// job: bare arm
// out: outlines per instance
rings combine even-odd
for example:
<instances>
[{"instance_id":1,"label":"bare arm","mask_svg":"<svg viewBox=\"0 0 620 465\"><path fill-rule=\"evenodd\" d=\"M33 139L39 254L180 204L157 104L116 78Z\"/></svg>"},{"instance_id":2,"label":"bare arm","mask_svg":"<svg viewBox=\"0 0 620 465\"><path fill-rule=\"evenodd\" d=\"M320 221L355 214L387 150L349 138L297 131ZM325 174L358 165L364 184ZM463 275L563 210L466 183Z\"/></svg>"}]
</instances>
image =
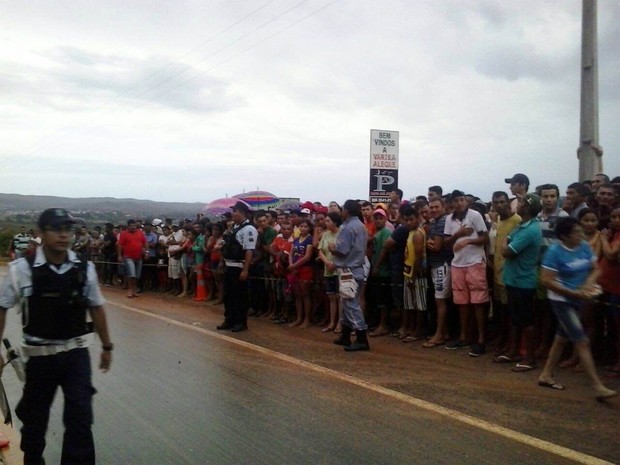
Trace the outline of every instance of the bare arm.
<instances>
[{"instance_id":1,"label":"bare arm","mask_svg":"<svg viewBox=\"0 0 620 465\"><path fill-rule=\"evenodd\" d=\"M373 273L379 272L378 271L385 259L389 253L394 247L396 245L396 241L390 237L385 241L383 246L378 259L376 263L373 263Z\"/></svg>"},{"instance_id":2,"label":"bare arm","mask_svg":"<svg viewBox=\"0 0 620 465\"><path fill-rule=\"evenodd\" d=\"M424 235L420 231L416 231L413 237L413 241L416 259L414 265L414 276L418 276L421 270L421 266L424 256L424 250L425 244Z\"/></svg>"},{"instance_id":3,"label":"bare arm","mask_svg":"<svg viewBox=\"0 0 620 465\"><path fill-rule=\"evenodd\" d=\"M88 308L93 322L94 328L100 339L103 346L111 346L110 336L109 335L106 315L103 306L97 306ZM112 354L110 350L102 350L100 358L100 369L105 372L109 370L112 359Z\"/></svg>"},{"instance_id":4,"label":"bare arm","mask_svg":"<svg viewBox=\"0 0 620 465\"><path fill-rule=\"evenodd\" d=\"M242 281L246 281L248 278L249 273L249 269L251 264L254 253L254 251L250 249L246 249L245 252L243 267L243 269L240 275L239 279Z\"/></svg>"},{"instance_id":5,"label":"bare arm","mask_svg":"<svg viewBox=\"0 0 620 465\"><path fill-rule=\"evenodd\" d=\"M297 262L293 263L290 263L289 269L296 269L302 266L311 260L312 254L312 245L311 245L306 246L306 247L304 256L300 258Z\"/></svg>"},{"instance_id":6,"label":"bare arm","mask_svg":"<svg viewBox=\"0 0 620 465\"><path fill-rule=\"evenodd\" d=\"M572 290L564 286L557 281L557 272L554 271L547 268L541 268L541 282L543 286L558 294L571 298L576 299L586 300L592 297L593 287L600 273L597 265L595 263L593 269L584 283L581 287L575 290Z\"/></svg>"},{"instance_id":7,"label":"bare arm","mask_svg":"<svg viewBox=\"0 0 620 465\"><path fill-rule=\"evenodd\" d=\"M0 339L4 338L3 337L5 326L7 309L0 307ZM0 354L0 374L2 373L4 366L4 360L1 353Z\"/></svg>"}]
</instances>

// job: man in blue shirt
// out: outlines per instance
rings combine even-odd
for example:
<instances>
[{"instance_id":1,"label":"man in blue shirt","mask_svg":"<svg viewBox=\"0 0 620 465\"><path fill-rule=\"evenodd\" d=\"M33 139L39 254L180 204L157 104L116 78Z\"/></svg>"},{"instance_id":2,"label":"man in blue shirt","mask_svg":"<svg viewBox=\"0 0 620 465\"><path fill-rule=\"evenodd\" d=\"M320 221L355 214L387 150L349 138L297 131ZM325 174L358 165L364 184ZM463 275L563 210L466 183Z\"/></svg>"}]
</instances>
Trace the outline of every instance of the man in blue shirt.
<instances>
[{"instance_id":1,"label":"man in blue shirt","mask_svg":"<svg viewBox=\"0 0 620 465\"><path fill-rule=\"evenodd\" d=\"M526 350L526 357L524 361L519 361L511 370L517 372L524 372L536 369L534 327L534 302L537 286L537 275L538 259L542 238L542 233L536 218L542 207L540 198L535 194L527 194L518 198L517 213L521 218L521 223L507 236L506 243L501 246L502 255L505 259L503 274L503 278L506 289L512 328L509 352L503 356L495 359L510 362L516 359L522 336Z\"/></svg>"},{"instance_id":2,"label":"man in blue shirt","mask_svg":"<svg viewBox=\"0 0 620 465\"><path fill-rule=\"evenodd\" d=\"M367 231L361 220L361 206L356 200L347 200L343 207L343 222L335 244L330 244L329 248L334 256L334 262L340 274L345 269L349 269L355 281L356 289L354 297L346 297L341 293L343 309L342 330L340 337L334 341L335 344L343 345L346 351L360 351L369 350L367 335L367 325L360 304L360 295L365 276L365 270L364 266L367 242ZM353 328L356 334L356 342L352 344L350 338Z\"/></svg>"}]
</instances>

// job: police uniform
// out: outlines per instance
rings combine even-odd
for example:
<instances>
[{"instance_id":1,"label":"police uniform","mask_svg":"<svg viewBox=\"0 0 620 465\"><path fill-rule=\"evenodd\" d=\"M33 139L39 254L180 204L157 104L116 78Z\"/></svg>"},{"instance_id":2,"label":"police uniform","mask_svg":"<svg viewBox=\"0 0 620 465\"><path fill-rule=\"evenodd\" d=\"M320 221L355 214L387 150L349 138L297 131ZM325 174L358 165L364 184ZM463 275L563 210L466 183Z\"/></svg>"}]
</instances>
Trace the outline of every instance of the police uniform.
<instances>
[{"instance_id":1,"label":"police uniform","mask_svg":"<svg viewBox=\"0 0 620 465\"><path fill-rule=\"evenodd\" d=\"M247 219L240 224L234 226L232 231L225 233L222 254L225 263L224 286L224 296L225 318L224 324L219 326L218 329L228 329L239 330L247 328L247 318L249 303L248 281L241 281L239 278L244 267L245 250L255 250L258 234L256 229Z\"/></svg>"},{"instance_id":2,"label":"police uniform","mask_svg":"<svg viewBox=\"0 0 620 465\"><path fill-rule=\"evenodd\" d=\"M21 447L24 452L24 465L44 463L42 456L45 446L45 438L50 408L58 387L62 388L64 396L64 413L63 417L65 428L61 464L95 464L94 442L91 427L93 420L92 397L95 392L91 379L91 366L88 348L93 339L90 325L87 321L88 307L98 307L106 303L99 288L96 270L93 262L81 262L73 251L68 250L64 263L55 265L48 262L42 247L38 247L33 257L17 259L9 264L8 275L0 287L0 310L4 312L20 302L23 328L22 352L26 359L26 378L23 395L16 409L16 414L23 423ZM111 344L103 350L112 350Z\"/></svg>"}]
</instances>

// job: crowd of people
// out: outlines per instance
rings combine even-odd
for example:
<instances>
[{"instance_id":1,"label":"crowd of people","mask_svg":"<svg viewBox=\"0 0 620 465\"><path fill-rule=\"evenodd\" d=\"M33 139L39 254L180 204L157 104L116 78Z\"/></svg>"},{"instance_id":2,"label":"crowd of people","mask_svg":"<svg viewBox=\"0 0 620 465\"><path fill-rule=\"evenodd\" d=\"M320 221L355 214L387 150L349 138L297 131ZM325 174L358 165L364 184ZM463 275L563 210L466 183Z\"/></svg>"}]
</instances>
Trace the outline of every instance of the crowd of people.
<instances>
[{"instance_id":1,"label":"crowd of people","mask_svg":"<svg viewBox=\"0 0 620 465\"><path fill-rule=\"evenodd\" d=\"M547 359L538 381L540 386L563 391L564 387L554 378L557 365L588 373L597 398L604 399L617 394L603 385L594 360L606 366L605 377L620 377L620 179L598 174L589 182L574 182L562 190L551 182L532 188L526 175L519 173L504 181L510 188L494 192L489 203L456 189L447 194L440 186L430 186L427 193L406 201L400 189L391 192L391 202L375 205L361 199L343 209L335 200L324 206L319 202L306 202L291 210L252 211L241 205L214 221L204 218L129 220L126 225L106 224L89 232L85 225L76 231L74 249L81 259L95 261L102 286L121 285L132 299L144 292L161 292L242 309L233 321L228 318L217 329L247 330L247 317L271 319L274 323L303 328L319 326L323 332L339 334L335 342L350 348L349 337L354 329L361 343L353 350L369 350L368 338L394 337L404 342L417 342L426 349L468 350L471 357L481 357L492 349L491 360L499 365L507 364L514 373L536 370L540 361ZM365 230L362 275L352 279L360 284L351 295L358 295L363 320L345 313L352 300L343 294L344 277L351 268L342 265L342 248L337 241L351 216L358 217ZM235 259L225 256L234 236L241 248ZM227 297L228 278L242 285ZM348 240L356 241L359 235L347 231Z\"/></svg>"}]
</instances>

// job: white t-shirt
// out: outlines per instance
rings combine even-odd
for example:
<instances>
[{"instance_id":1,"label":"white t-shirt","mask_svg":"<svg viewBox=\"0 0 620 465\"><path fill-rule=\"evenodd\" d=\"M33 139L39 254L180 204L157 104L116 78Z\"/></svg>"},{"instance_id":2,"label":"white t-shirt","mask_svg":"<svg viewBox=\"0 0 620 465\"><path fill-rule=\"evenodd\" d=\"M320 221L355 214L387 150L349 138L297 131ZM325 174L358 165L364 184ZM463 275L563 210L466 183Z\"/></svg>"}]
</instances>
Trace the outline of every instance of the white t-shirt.
<instances>
[{"instance_id":1,"label":"white t-shirt","mask_svg":"<svg viewBox=\"0 0 620 465\"><path fill-rule=\"evenodd\" d=\"M476 239L483 233L488 231L482 215L473 209L468 209L465 216L462 221L454 218L454 214L450 214L446 219L444 230L445 236L452 236L463 226L474 228L470 235L461 237L455 241L455 244L467 239ZM465 267L474 265L485 261L485 250L483 246L477 245L468 245L455 252L451 265L457 267Z\"/></svg>"}]
</instances>

